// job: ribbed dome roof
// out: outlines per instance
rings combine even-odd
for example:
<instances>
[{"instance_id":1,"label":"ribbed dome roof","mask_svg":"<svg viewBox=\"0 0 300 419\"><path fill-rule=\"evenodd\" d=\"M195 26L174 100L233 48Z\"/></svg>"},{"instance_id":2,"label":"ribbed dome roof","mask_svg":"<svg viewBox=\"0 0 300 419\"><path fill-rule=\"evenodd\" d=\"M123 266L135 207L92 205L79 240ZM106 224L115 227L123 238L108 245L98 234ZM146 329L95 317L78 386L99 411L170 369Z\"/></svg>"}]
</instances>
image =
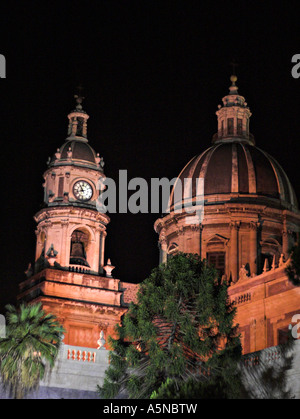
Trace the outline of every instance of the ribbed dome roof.
<instances>
[{"instance_id":1,"label":"ribbed dome roof","mask_svg":"<svg viewBox=\"0 0 300 419\"><path fill-rule=\"evenodd\" d=\"M239 94L236 84L237 78L234 74L230 79L232 84L229 89L229 94L222 98L223 105L219 105L216 113L218 121L218 131L212 138L213 145L200 155L194 157L184 168L178 177L181 182L182 190L176 188L176 182L171 194L170 207L183 203L188 204L189 200L196 198L201 200L201 196L204 192L205 204L210 204L230 202L244 202L261 203L279 207L297 209L298 205L294 191L285 172L276 160L267 153L256 147L253 135L249 132L249 120L252 115L244 97ZM192 179L192 187L188 186L184 188L184 179ZM203 179L197 184L197 179ZM200 190L199 185L205 188Z\"/></svg>"},{"instance_id":2,"label":"ribbed dome roof","mask_svg":"<svg viewBox=\"0 0 300 419\"><path fill-rule=\"evenodd\" d=\"M183 169L178 177L184 186L184 178L192 178L192 198L196 197L196 178L204 178L204 190L205 200L209 200L209 195L220 195L213 202L244 200L252 196L257 198L272 198L279 201L278 203L284 207L297 207L297 202L295 194L291 184L285 172L276 160L267 153L256 147L248 143L244 143L240 141L233 141L216 144L209 148L201 154L192 158L188 164ZM171 196L171 206L174 205L174 196Z\"/></svg>"},{"instance_id":3,"label":"ribbed dome roof","mask_svg":"<svg viewBox=\"0 0 300 419\"><path fill-rule=\"evenodd\" d=\"M53 156L50 162L50 166L55 165L59 165L68 163L84 165L92 166L96 165L98 167L99 156L97 156L93 148L89 145L87 141L83 141L79 139L68 139L57 151Z\"/></svg>"},{"instance_id":4,"label":"ribbed dome roof","mask_svg":"<svg viewBox=\"0 0 300 419\"><path fill-rule=\"evenodd\" d=\"M60 151L61 155L61 159L66 159L68 150L71 148L72 154L72 159L78 160L82 160L90 162L95 163L96 154L92 147L86 142L73 140L74 141L68 141L61 147Z\"/></svg>"}]
</instances>

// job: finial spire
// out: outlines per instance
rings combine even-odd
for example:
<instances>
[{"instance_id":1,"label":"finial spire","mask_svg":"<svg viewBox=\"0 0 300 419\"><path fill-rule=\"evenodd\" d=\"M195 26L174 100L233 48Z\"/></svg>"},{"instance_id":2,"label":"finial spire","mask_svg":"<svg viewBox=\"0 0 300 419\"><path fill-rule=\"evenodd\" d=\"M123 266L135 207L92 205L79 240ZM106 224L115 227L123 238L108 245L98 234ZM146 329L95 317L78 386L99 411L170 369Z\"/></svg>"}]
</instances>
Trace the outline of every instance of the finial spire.
<instances>
[{"instance_id":1,"label":"finial spire","mask_svg":"<svg viewBox=\"0 0 300 419\"><path fill-rule=\"evenodd\" d=\"M71 111L68 116L69 121L68 132L68 138L76 137L78 140L87 141L87 121L89 116L82 108L82 103L85 98L82 93L83 89L80 84L77 88L78 94L74 95L77 104L75 110Z\"/></svg>"},{"instance_id":2,"label":"finial spire","mask_svg":"<svg viewBox=\"0 0 300 419\"><path fill-rule=\"evenodd\" d=\"M232 82L232 86L235 86L235 82L237 81L237 76L235 75L231 75L230 80Z\"/></svg>"},{"instance_id":3,"label":"finial spire","mask_svg":"<svg viewBox=\"0 0 300 419\"><path fill-rule=\"evenodd\" d=\"M235 83L236 83L237 79L237 76L235 75L231 75L230 80L232 84L231 85L229 88L230 94L233 95L231 94L235 95L238 95L238 88Z\"/></svg>"},{"instance_id":4,"label":"finial spire","mask_svg":"<svg viewBox=\"0 0 300 419\"><path fill-rule=\"evenodd\" d=\"M246 142L253 145L255 144L253 136L249 131L249 121L251 114L244 97L238 93L238 88L236 84L237 78L236 74L232 74L230 78L231 84L229 88L229 94L222 98L223 106L219 105L216 113L218 118L218 132L213 138L213 142L230 142L237 141ZM236 62L235 61L231 63L233 69L233 73L235 73Z\"/></svg>"},{"instance_id":5,"label":"finial spire","mask_svg":"<svg viewBox=\"0 0 300 419\"><path fill-rule=\"evenodd\" d=\"M233 59L230 64L232 68L232 75L236 76L236 70L235 72L237 65L238 67L238 64L235 59Z\"/></svg>"},{"instance_id":6,"label":"finial spire","mask_svg":"<svg viewBox=\"0 0 300 419\"><path fill-rule=\"evenodd\" d=\"M230 64L232 68L232 70L231 74L232 74L230 78L231 83L232 83L229 90L230 90L230 94L238 94L238 89L235 83L236 83L237 79L236 72L236 68L238 65L238 64L235 59L233 59Z\"/></svg>"}]
</instances>

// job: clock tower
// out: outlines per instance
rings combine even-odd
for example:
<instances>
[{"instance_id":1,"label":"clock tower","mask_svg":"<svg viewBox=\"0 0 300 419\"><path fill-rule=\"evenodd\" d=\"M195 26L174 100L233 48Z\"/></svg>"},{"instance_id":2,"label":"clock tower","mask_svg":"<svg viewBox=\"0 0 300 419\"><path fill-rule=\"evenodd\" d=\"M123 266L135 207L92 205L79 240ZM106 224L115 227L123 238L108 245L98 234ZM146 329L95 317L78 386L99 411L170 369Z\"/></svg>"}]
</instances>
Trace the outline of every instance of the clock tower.
<instances>
[{"instance_id":1,"label":"clock tower","mask_svg":"<svg viewBox=\"0 0 300 419\"><path fill-rule=\"evenodd\" d=\"M104 248L106 233L106 227L110 220L106 214L99 213L96 208L96 202L99 196L98 183L100 178L105 176L103 170L104 162L88 143L87 134L87 121L89 116L82 108L82 97L76 96L77 105L75 110L68 114L69 123L68 135L64 143L48 161L48 168L44 175L44 197L45 207L36 214L35 219L37 223L37 239L35 265L36 271L45 263L58 268L68 269L72 271L86 272L98 274L103 273L104 259Z\"/></svg>"},{"instance_id":2,"label":"clock tower","mask_svg":"<svg viewBox=\"0 0 300 419\"><path fill-rule=\"evenodd\" d=\"M96 202L99 197L98 181L105 176L103 159L89 144L87 137L87 123L89 116L82 108L83 97L75 96L77 104L75 109L67 115L69 120L67 138L63 144L48 161L48 167L44 174L44 206L34 217L37 224L36 235L36 248L34 269L27 270L27 280L21 283L19 297L21 301L41 302L45 311L55 314L66 329L64 344L86 347L97 347L97 341L102 330L105 334L114 335L114 328L126 310L126 297L135 286L113 278L111 273L114 268L109 261L105 267L104 258L106 227L110 220L107 215L97 210Z\"/></svg>"}]
</instances>

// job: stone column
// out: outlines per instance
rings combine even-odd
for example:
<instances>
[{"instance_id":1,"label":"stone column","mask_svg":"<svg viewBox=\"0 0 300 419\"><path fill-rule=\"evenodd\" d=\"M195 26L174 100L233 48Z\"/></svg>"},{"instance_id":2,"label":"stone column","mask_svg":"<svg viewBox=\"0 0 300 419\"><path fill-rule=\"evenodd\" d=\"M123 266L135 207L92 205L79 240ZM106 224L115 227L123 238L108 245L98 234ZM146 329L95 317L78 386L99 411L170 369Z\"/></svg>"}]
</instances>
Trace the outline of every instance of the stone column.
<instances>
[{"instance_id":1,"label":"stone column","mask_svg":"<svg viewBox=\"0 0 300 419\"><path fill-rule=\"evenodd\" d=\"M53 224L51 220L46 220L44 223L44 230L46 234L45 247L45 255L52 243L53 239L52 234L51 236Z\"/></svg>"},{"instance_id":2,"label":"stone column","mask_svg":"<svg viewBox=\"0 0 300 419\"><path fill-rule=\"evenodd\" d=\"M250 271L250 275L257 274L257 232L258 224L255 222L250 222L250 226L249 247L249 259Z\"/></svg>"},{"instance_id":3,"label":"stone column","mask_svg":"<svg viewBox=\"0 0 300 419\"><path fill-rule=\"evenodd\" d=\"M164 239L159 242L160 244L160 263L166 263L167 261L167 241Z\"/></svg>"},{"instance_id":4,"label":"stone column","mask_svg":"<svg viewBox=\"0 0 300 419\"><path fill-rule=\"evenodd\" d=\"M289 228L287 221L286 215L284 215L283 217L283 221L282 240L282 252L284 256L284 260L287 261L289 256L289 251L291 243L290 241L292 232Z\"/></svg>"},{"instance_id":5,"label":"stone column","mask_svg":"<svg viewBox=\"0 0 300 419\"><path fill-rule=\"evenodd\" d=\"M77 132L77 128L78 122L76 117L74 117L72 121L72 135L75 136Z\"/></svg>"},{"instance_id":6,"label":"stone column","mask_svg":"<svg viewBox=\"0 0 300 419\"><path fill-rule=\"evenodd\" d=\"M238 232L240 224L241 223L237 222L234 221L230 223L230 229L231 227L230 234L230 272L232 279L233 283L237 282L238 278L238 274L239 266L238 259L239 255L238 248Z\"/></svg>"},{"instance_id":7,"label":"stone column","mask_svg":"<svg viewBox=\"0 0 300 419\"><path fill-rule=\"evenodd\" d=\"M284 256L285 262L288 258L289 242L289 236L288 231L284 228L282 232L282 252Z\"/></svg>"},{"instance_id":8,"label":"stone column","mask_svg":"<svg viewBox=\"0 0 300 419\"><path fill-rule=\"evenodd\" d=\"M103 273L104 259L105 240L106 235L107 235L106 231L102 231L100 237L100 241L99 264L99 272L102 273Z\"/></svg>"},{"instance_id":9,"label":"stone column","mask_svg":"<svg viewBox=\"0 0 300 419\"><path fill-rule=\"evenodd\" d=\"M100 266L99 262L100 254L100 245L101 229L98 225L95 230L95 240L93 254L94 255L93 258L94 258L93 263L93 267L92 269L97 272L99 272L99 268Z\"/></svg>"},{"instance_id":10,"label":"stone column","mask_svg":"<svg viewBox=\"0 0 300 419\"><path fill-rule=\"evenodd\" d=\"M207 258L206 257L205 253L203 256L203 231L204 227L203 224L200 224L199 227L199 254L201 259Z\"/></svg>"},{"instance_id":11,"label":"stone column","mask_svg":"<svg viewBox=\"0 0 300 419\"><path fill-rule=\"evenodd\" d=\"M36 245L35 262L39 258L42 250L41 237L40 238L41 231L38 227L35 231L36 237Z\"/></svg>"},{"instance_id":12,"label":"stone column","mask_svg":"<svg viewBox=\"0 0 300 419\"><path fill-rule=\"evenodd\" d=\"M67 229L69 224L68 221L62 220L61 223L62 228L61 241L61 255L57 255L59 256L60 265L65 267L70 265L69 264L70 254L69 255L68 249L70 248L70 244L68 243L70 240L67 234Z\"/></svg>"},{"instance_id":13,"label":"stone column","mask_svg":"<svg viewBox=\"0 0 300 419\"><path fill-rule=\"evenodd\" d=\"M165 228L162 228L159 235L159 240L160 258L159 263L166 263L167 261L167 245L166 232Z\"/></svg>"}]
</instances>

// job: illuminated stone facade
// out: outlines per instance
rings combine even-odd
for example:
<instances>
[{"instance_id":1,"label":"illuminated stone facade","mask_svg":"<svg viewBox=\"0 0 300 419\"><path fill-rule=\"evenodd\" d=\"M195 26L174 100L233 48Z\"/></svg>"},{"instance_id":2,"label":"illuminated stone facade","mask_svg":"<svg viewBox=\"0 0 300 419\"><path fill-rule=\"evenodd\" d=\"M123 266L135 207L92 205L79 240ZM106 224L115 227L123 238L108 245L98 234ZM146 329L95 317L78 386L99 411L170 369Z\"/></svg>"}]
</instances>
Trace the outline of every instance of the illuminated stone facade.
<instances>
[{"instance_id":1,"label":"illuminated stone facade","mask_svg":"<svg viewBox=\"0 0 300 419\"><path fill-rule=\"evenodd\" d=\"M229 297L238 307L236 322L240 325L244 354L272 347L285 340L289 325L294 314L300 313L300 289L291 285L285 273L288 262L290 248L297 240L300 222L300 215L294 191L284 171L276 160L267 153L256 147L253 135L249 132L249 121L251 113L244 98L240 96L233 75L229 94L223 98L223 105L218 107L218 132L213 137L213 143L211 147L192 159L181 172L178 179L192 178L191 204L197 201L196 179L203 179L204 191L203 219L198 223L192 221L193 214L186 211L179 213L175 210L184 196L171 195L169 213L155 222L155 230L159 234L160 262L165 262L169 256L179 251L199 254L215 265L223 279L230 283ZM66 330L64 344L71 348L77 347L88 353L88 348L97 348L101 330L107 340L107 335L114 335L114 328L126 311L129 302L136 298L137 285L122 282L110 276L113 269L110 260L105 267L104 259L106 227L110 220L108 216L97 211L96 202L99 195L97 184L99 178L104 177L103 160L90 146L87 139L87 124L88 116L82 108L79 96L76 109L68 115L69 121L68 136L65 142L48 162L48 168L44 175L44 196L45 206L35 215L37 240L34 272L27 271L28 278L20 284L19 300L42 302L44 309L56 315Z\"/></svg>"},{"instance_id":2,"label":"illuminated stone facade","mask_svg":"<svg viewBox=\"0 0 300 419\"><path fill-rule=\"evenodd\" d=\"M78 96L76 109L69 114L68 136L65 142L48 161L48 168L44 175L44 207L34 216L37 226L36 235L37 239L34 272L27 271L28 279L20 284L19 299L24 301L41 302L45 310L56 315L66 331L64 343L72 346L97 348L97 342L102 331L107 340L108 335L115 335L114 328L126 311L129 301L133 298L132 293L133 284L122 283L110 275L114 267L109 263L105 265L104 259L106 227L110 220L106 214L98 212L96 204L99 195L98 179L105 177L103 169L104 161L90 146L87 139L87 121L89 117L82 107L82 98Z\"/></svg>"},{"instance_id":3,"label":"illuminated stone facade","mask_svg":"<svg viewBox=\"0 0 300 419\"><path fill-rule=\"evenodd\" d=\"M236 77L232 76L229 94L223 98L223 106L219 105L217 113L218 123L218 132L213 137L212 146L191 160L180 173L178 178L184 185L184 179L191 179L192 187L188 196L183 187L181 196L175 194L176 182L170 198L170 213L155 221L155 230L159 235L160 261L165 262L169 256L179 251L199 254L215 265L223 279L230 282L229 293L231 300L235 301L238 308L236 321L240 326L242 337L244 354L273 346L284 340L293 315L300 312L300 289L291 285L285 273L285 268L288 261L290 248L297 240L300 222L300 216L294 191L284 171L276 160L267 153L256 147L253 135L249 131L249 121L251 114L244 97L240 96L236 84ZM177 211L184 199L200 208L201 197L197 196L197 179L202 179L204 187L204 197L203 218L200 223L193 223L194 212L186 211Z\"/></svg>"}]
</instances>

